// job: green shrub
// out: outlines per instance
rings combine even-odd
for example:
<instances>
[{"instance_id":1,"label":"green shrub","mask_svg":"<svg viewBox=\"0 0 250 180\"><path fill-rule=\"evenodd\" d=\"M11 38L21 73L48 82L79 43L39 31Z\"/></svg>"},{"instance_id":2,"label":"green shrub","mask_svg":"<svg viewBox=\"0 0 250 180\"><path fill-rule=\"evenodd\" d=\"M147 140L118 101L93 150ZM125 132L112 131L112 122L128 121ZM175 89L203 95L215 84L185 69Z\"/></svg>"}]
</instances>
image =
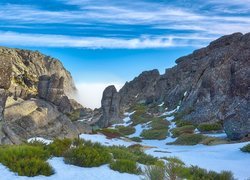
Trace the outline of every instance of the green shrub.
<instances>
[{"instance_id":1,"label":"green shrub","mask_svg":"<svg viewBox=\"0 0 250 180\"><path fill-rule=\"evenodd\" d=\"M121 160L112 161L110 164L110 168L121 173L124 173L137 174L141 173L140 167L139 169L135 161L125 159L121 159Z\"/></svg>"},{"instance_id":2,"label":"green shrub","mask_svg":"<svg viewBox=\"0 0 250 180\"><path fill-rule=\"evenodd\" d=\"M168 143L166 144L172 145L170 144L179 145L195 145L201 143L205 138L206 137L200 134L183 134L179 136L174 142Z\"/></svg>"},{"instance_id":3,"label":"green shrub","mask_svg":"<svg viewBox=\"0 0 250 180\"><path fill-rule=\"evenodd\" d=\"M20 160L16 162L15 163L15 169L14 171L18 173L19 176L27 176L31 177L39 175L49 176L53 174L54 174L54 172L51 166L46 162L40 159L34 159L36 158L28 159L25 158Z\"/></svg>"},{"instance_id":4,"label":"green shrub","mask_svg":"<svg viewBox=\"0 0 250 180\"><path fill-rule=\"evenodd\" d=\"M210 124L206 123L201 123L203 124L198 125L198 130L202 132L214 131L218 131L223 129L222 125L218 123L214 123Z\"/></svg>"},{"instance_id":5,"label":"green shrub","mask_svg":"<svg viewBox=\"0 0 250 180\"><path fill-rule=\"evenodd\" d=\"M163 166L147 166L143 172L143 180L165 180L166 178L165 167Z\"/></svg>"},{"instance_id":6,"label":"green shrub","mask_svg":"<svg viewBox=\"0 0 250 180\"><path fill-rule=\"evenodd\" d=\"M190 134L194 133L195 127L192 125L185 125L187 126L178 127L173 129L172 132L173 137L177 137L181 135L182 134L186 134L184 133L189 134Z\"/></svg>"},{"instance_id":7,"label":"green shrub","mask_svg":"<svg viewBox=\"0 0 250 180\"><path fill-rule=\"evenodd\" d=\"M166 139L168 131L168 129L164 128L166 129L151 129L143 130L141 134L139 135L145 139L155 139L159 140Z\"/></svg>"},{"instance_id":8,"label":"green shrub","mask_svg":"<svg viewBox=\"0 0 250 180\"><path fill-rule=\"evenodd\" d=\"M185 168L184 166L185 164L179 159L175 157L170 157L168 158L167 159L166 167L166 173L167 179L172 179L170 180L174 179L173 180L178 178L182 173L183 169Z\"/></svg>"},{"instance_id":9,"label":"green shrub","mask_svg":"<svg viewBox=\"0 0 250 180\"><path fill-rule=\"evenodd\" d=\"M128 126L120 126L116 127L118 129L119 133L121 133L123 135L127 135L134 134L136 130L135 129L134 127Z\"/></svg>"},{"instance_id":10,"label":"green shrub","mask_svg":"<svg viewBox=\"0 0 250 180\"><path fill-rule=\"evenodd\" d=\"M105 148L97 147L91 146L93 147L87 146L78 146L80 147L72 148L64 155L64 159L65 163L70 164L71 164L82 167L97 167L101 165L109 163L111 159L111 156Z\"/></svg>"},{"instance_id":11,"label":"green shrub","mask_svg":"<svg viewBox=\"0 0 250 180\"><path fill-rule=\"evenodd\" d=\"M0 148L0 162L14 172L18 173L19 175L26 176L32 176L43 175L48 176L52 174L53 174L53 170L46 161L49 158L49 154L43 147L39 146L24 145L21 145L17 146L4 146Z\"/></svg>"},{"instance_id":12,"label":"green shrub","mask_svg":"<svg viewBox=\"0 0 250 180\"><path fill-rule=\"evenodd\" d=\"M241 149L242 152L250 153L250 144L248 144L243 147Z\"/></svg>"},{"instance_id":13,"label":"green shrub","mask_svg":"<svg viewBox=\"0 0 250 180\"><path fill-rule=\"evenodd\" d=\"M135 147L130 147L129 151L136 155L137 156L137 160L135 160L139 163L146 165L154 165L156 164L158 160L157 158L147 154L142 150L143 149L137 146L133 146Z\"/></svg>"},{"instance_id":14,"label":"green shrub","mask_svg":"<svg viewBox=\"0 0 250 180\"><path fill-rule=\"evenodd\" d=\"M111 146L109 152L111 152L113 156L114 159L125 159L132 160L136 161L137 160L137 156L135 155L131 152L125 147L121 147L113 146L112 148Z\"/></svg>"},{"instance_id":15,"label":"green shrub","mask_svg":"<svg viewBox=\"0 0 250 180\"><path fill-rule=\"evenodd\" d=\"M136 142L142 142L141 138L139 137L133 137L129 139Z\"/></svg>"},{"instance_id":16,"label":"green shrub","mask_svg":"<svg viewBox=\"0 0 250 180\"><path fill-rule=\"evenodd\" d=\"M200 168L197 166L190 166L192 167L188 168L190 174L189 175L189 179L200 180L234 180L234 178L232 172L228 171L223 171L220 173L219 173L212 171L208 171L205 169Z\"/></svg>"},{"instance_id":17,"label":"green shrub","mask_svg":"<svg viewBox=\"0 0 250 180\"><path fill-rule=\"evenodd\" d=\"M57 157L61 157L62 156L69 150L72 143L73 142L69 139L56 139L53 141L54 142L48 145L48 150L51 154L52 155Z\"/></svg>"},{"instance_id":18,"label":"green shrub","mask_svg":"<svg viewBox=\"0 0 250 180\"><path fill-rule=\"evenodd\" d=\"M157 130L162 129L168 129L168 127L170 124L170 122L166 120L159 117L155 117L151 119L152 122L150 124L152 129L159 129Z\"/></svg>"}]
</instances>

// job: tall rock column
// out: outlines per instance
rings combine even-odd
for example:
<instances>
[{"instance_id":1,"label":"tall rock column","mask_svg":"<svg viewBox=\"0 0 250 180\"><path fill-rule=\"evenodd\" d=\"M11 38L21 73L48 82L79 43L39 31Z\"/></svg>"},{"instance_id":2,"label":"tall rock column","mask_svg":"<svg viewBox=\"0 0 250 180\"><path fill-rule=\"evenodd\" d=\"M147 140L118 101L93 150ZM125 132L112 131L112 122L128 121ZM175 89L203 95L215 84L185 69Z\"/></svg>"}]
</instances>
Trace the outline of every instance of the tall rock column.
<instances>
[{"instance_id":1,"label":"tall rock column","mask_svg":"<svg viewBox=\"0 0 250 180\"><path fill-rule=\"evenodd\" d=\"M98 123L99 126L102 127L106 127L110 124L114 123L118 123L121 122L121 118L119 117L120 111L120 97L115 87L113 85L106 88L103 93L102 102L101 100L102 110L103 114Z\"/></svg>"}]
</instances>

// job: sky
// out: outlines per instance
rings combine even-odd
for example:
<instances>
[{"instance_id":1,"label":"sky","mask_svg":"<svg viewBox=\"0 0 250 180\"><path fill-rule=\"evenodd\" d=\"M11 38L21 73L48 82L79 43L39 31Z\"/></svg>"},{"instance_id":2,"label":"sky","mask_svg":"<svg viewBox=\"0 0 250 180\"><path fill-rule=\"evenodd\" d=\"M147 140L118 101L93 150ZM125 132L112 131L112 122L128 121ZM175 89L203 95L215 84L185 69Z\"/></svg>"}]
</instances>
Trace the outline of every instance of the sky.
<instances>
[{"instance_id":1,"label":"sky","mask_svg":"<svg viewBox=\"0 0 250 180\"><path fill-rule=\"evenodd\" d=\"M163 74L166 69L175 65L175 61L178 57L192 53L193 50L207 45L212 41L223 35L239 32L245 33L250 32L250 0L136 0L34 0L0 0L0 46L14 47L41 51L43 53L59 59L63 62L64 66L70 71L74 79L80 94L79 100L86 106L92 108L99 107L103 89L108 85L115 84L118 89L127 81L131 80L145 70L158 69Z\"/></svg>"}]
</instances>

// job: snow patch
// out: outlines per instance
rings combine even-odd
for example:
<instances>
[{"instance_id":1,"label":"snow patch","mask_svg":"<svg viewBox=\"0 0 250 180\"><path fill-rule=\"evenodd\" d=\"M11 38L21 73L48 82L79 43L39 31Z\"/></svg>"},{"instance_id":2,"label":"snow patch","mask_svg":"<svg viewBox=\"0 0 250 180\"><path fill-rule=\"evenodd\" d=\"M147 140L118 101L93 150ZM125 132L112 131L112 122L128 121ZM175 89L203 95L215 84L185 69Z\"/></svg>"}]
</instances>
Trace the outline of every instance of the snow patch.
<instances>
[{"instance_id":1,"label":"snow patch","mask_svg":"<svg viewBox=\"0 0 250 180\"><path fill-rule=\"evenodd\" d=\"M48 145L49 144L50 144L54 141L50 140L40 137L34 137L29 139L28 138L27 142L31 143L35 141L41 142Z\"/></svg>"}]
</instances>

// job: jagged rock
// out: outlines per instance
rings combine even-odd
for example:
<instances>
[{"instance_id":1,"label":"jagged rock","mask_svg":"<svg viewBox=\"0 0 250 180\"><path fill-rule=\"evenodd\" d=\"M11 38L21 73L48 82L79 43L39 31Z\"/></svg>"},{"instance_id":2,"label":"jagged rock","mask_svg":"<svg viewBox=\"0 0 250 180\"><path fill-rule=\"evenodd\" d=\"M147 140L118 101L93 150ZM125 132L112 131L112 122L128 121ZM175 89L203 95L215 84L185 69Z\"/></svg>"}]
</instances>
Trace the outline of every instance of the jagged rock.
<instances>
[{"instance_id":1,"label":"jagged rock","mask_svg":"<svg viewBox=\"0 0 250 180\"><path fill-rule=\"evenodd\" d=\"M164 105L170 110L174 109L179 105L183 120L191 121L196 124L207 122L223 122L225 131L230 139L239 139L250 134L250 104L250 42L250 33L244 35L240 33L224 36L212 42L206 47L195 51L191 54L180 58L176 60L177 65L172 68L166 70L165 74L161 75L155 71L143 73L132 81L126 84L118 93L121 99L117 112L111 112L114 114L121 114L134 104L139 103L159 103L164 102ZM110 115L106 114L107 118Z\"/></svg>"},{"instance_id":2,"label":"jagged rock","mask_svg":"<svg viewBox=\"0 0 250 180\"><path fill-rule=\"evenodd\" d=\"M110 124L115 122L118 123L122 120L121 119L119 116L119 110L120 96L119 96L115 87L116 86L109 86L104 90L102 99L101 103L102 107L102 116L99 122L97 123L102 127L106 127Z\"/></svg>"},{"instance_id":3,"label":"jagged rock","mask_svg":"<svg viewBox=\"0 0 250 180\"><path fill-rule=\"evenodd\" d=\"M77 136L80 133L76 127L67 116L61 113L56 106L50 103L40 99L30 99L16 103L6 107L5 111L5 115L4 117L5 123L3 127L3 131L7 136L14 144L22 142L22 140L36 136L48 137L52 138L59 137L63 138L64 137L72 138Z\"/></svg>"}]
</instances>

